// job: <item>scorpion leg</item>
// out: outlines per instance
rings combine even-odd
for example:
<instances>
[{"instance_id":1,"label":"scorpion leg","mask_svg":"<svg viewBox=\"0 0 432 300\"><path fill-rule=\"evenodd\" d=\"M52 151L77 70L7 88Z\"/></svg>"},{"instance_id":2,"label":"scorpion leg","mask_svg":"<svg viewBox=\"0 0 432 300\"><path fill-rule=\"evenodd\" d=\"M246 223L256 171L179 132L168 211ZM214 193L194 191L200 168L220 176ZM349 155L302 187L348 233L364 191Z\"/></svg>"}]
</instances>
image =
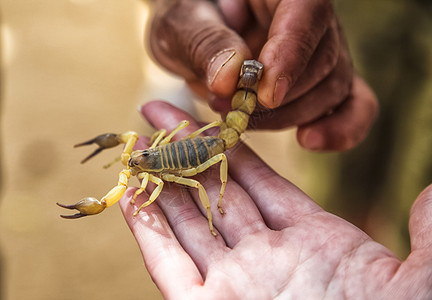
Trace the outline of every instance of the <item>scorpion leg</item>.
<instances>
[{"instance_id":1,"label":"scorpion leg","mask_svg":"<svg viewBox=\"0 0 432 300\"><path fill-rule=\"evenodd\" d=\"M158 145L164 145L169 143L175 134L189 125L189 121L185 120L183 120L173 129L171 133L162 140Z\"/></svg>"},{"instance_id":2,"label":"scorpion leg","mask_svg":"<svg viewBox=\"0 0 432 300\"><path fill-rule=\"evenodd\" d=\"M162 140L161 140L163 136L164 136L166 132L164 129L160 130L153 134L153 135L150 141L153 142L152 146L149 148L154 148L159 145L164 145L169 143L174 135L182 129L188 126L189 124L190 123L186 120L182 120L177 126L171 133ZM182 139L186 139L195 137L209 128L221 126L221 124L224 122L219 120L211 123L207 125L192 133L184 138Z\"/></svg>"},{"instance_id":3,"label":"scorpion leg","mask_svg":"<svg viewBox=\"0 0 432 300\"><path fill-rule=\"evenodd\" d=\"M225 213L222 207L222 201L224 194L227 181L228 173L228 166L227 159L224 153L220 153L195 168L190 169L188 170L182 171L182 175L187 177L195 175L204 171L214 164L221 162L220 169L220 176L221 184L220 195L218 203L218 209L221 214Z\"/></svg>"},{"instance_id":4,"label":"scorpion leg","mask_svg":"<svg viewBox=\"0 0 432 300\"><path fill-rule=\"evenodd\" d=\"M197 188L199 192L199 198L202 204L206 210L207 211L207 215L209 226L210 231L212 235L216 237L218 235L217 234L214 230L213 224L212 221L212 216L209 198L203 186L197 181L193 179L186 178L180 177L170 174L165 174L164 176L163 174L163 179L169 182L173 182L184 185L192 187Z\"/></svg>"},{"instance_id":5,"label":"scorpion leg","mask_svg":"<svg viewBox=\"0 0 432 300\"><path fill-rule=\"evenodd\" d=\"M144 192L149 180L150 174L146 172L142 172L142 173L137 174L137 178L142 180L140 188L137 190L136 191L131 201L129 202L132 204L134 204L137 196Z\"/></svg>"},{"instance_id":6,"label":"scorpion leg","mask_svg":"<svg viewBox=\"0 0 432 300\"><path fill-rule=\"evenodd\" d=\"M110 168L110 167L116 163L121 160L121 156L117 156L117 157L113 159L110 163L104 165L103 168L106 169Z\"/></svg>"},{"instance_id":7,"label":"scorpion leg","mask_svg":"<svg viewBox=\"0 0 432 300\"><path fill-rule=\"evenodd\" d=\"M151 138L149 143L151 144L150 148L148 149L152 149L156 147L164 136L166 135L166 131L165 129L161 129L159 130L153 134Z\"/></svg>"},{"instance_id":8,"label":"scorpion leg","mask_svg":"<svg viewBox=\"0 0 432 300\"><path fill-rule=\"evenodd\" d=\"M193 138L197 136L206 130L207 130L214 127L220 127L222 125L223 121L219 120L208 124L205 126L190 134L184 138L182 139L188 139Z\"/></svg>"},{"instance_id":9,"label":"scorpion leg","mask_svg":"<svg viewBox=\"0 0 432 300\"><path fill-rule=\"evenodd\" d=\"M155 201L161 192L163 188L164 182L159 178L151 174L146 173L148 176L148 181L150 181L156 184L157 184L157 186L153 191L149 198L149 200L145 202L134 212L133 216L137 216L140 210L145 207L149 205ZM137 196L143 192L145 188L145 185L143 188L143 184L142 184L140 189L137 190L134 196L132 201L135 201L136 196ZM145 174L144 177L146 176ZM144 178L143 181L144 183Z\"/></svg>"}]
</instances>

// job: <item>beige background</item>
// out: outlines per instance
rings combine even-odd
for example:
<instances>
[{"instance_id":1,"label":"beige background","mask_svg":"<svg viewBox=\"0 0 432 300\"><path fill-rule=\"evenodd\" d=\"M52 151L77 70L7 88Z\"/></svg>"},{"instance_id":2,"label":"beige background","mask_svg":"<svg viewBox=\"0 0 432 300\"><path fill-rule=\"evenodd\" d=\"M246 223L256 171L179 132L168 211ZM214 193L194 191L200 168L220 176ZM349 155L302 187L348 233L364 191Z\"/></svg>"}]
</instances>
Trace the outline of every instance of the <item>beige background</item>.
<instances>
[{"instance_id":1,"label":"beige background","mask_svg":"<svg viewBox=\"0 0 432 300\"><path fill-rule=\"evenodd\" d=\"M143 44L144 26L148 11L146 4L137 1L89 0L2 0L2 101L1 105L2 153L2 191L0 217L0 230L2 261L2 297L9 300L34 299L161 299L160 294L147 273L137 246L118 208L114 207L96 217L72 221L59 218L59 214L64 212L54 203L73 203L85 196L102 197L116 181L119 165L106 171L100 167L120 153L113 150L102 154L83 166L78 162L94 148L72 149L73 145L101 133L135 130L142 134L149 134L153 131L137 113L137 105L154 98L170 100L202 120L211 121L218 117L204 105L196 101L192 102L181 80L164 73L150 62ZM244 138L285 176L306 188L308 180L294 175L299 167L307 168L307 161L300 159L287 160L298 150L292 132L284 131L270 135L266 133L246 134ZM280 137L279 147L266 147Z\"/></svg>"},{"instance_id":2,"label":"beige background","mask_svg":"<svg viewBox=\"0 0 432 300\"><path fill-rule=\"evenodd\" d=\"M145 3L129 0L1 0L1 52L2 56L1 101L1 195L0 218L0 296L2 300L43 299L161 299L160 294L147 273L137 246L118 208L114 207L97 216L73 221L60 219L59 214L64 213L55 203L74 203L85 196L102 197L116 182L119 165L105 171L101 166L116 157L120 150L107 151L83 166L78 162L94 148L72 149L73 145L101 133L134 130L146 136L154 131L137 113L136 106L152 99L165 99L183 108L200 120L212 121L219 117L188 93L181 80L163 72L150 61L143 40L149 9ZM336 0L335 4L348 38L356 69L369 81L379 97L381 108L380 117L367 140L353 151L339 154L316 154L301 150L296 144L293 130L247 133L242 138L279 173L299 186L326 208L355 223L402 258L409 252L407 222L409 209L417 194L429 183L432 176L432 162L430 158L432 121L432 73L429 66L432 59L432 7L427 1L365 0Z\"/></svg>"}]
</instances>

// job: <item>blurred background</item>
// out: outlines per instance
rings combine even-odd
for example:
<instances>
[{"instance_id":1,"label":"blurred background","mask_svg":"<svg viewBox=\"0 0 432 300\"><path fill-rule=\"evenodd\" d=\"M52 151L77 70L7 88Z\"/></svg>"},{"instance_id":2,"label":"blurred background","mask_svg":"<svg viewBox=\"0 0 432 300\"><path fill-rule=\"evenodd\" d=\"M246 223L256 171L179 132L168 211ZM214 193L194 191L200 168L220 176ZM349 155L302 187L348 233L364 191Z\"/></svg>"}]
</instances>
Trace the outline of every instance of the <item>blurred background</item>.
<instances>
[{"instance_id":1,"label":"blurred background","mask_svg":"<svg viewBox=\"0 0 432 300\"><path fill-rule=\"evenodd\" d=\"M85 196L102 197L116 182L119 165L106 171L101 167L119 154L115 150L107 151L83 166L78 162L92 150L88 148L72 149L73 145L101 133L134 130L146 136L154 131L137 113L136 106L152 99L165 99L184 109L200 120L211 121L219 118L201 102L194 100L180 79L166 73L151 62L144 42L145 24L150 12L148 3L131 0L1 0L1 124L0 281L0 299L162 299L160 294L146 271L139 250L118 208L109 209L100 216L73 221L61 220L58 215L63 212L54 202L73 203ZM278 172L299 186L322 206L356 224L403 259L409 251L407 228L409 209L417 194L431 182L432 168L430 157L432 146L432 60L432 6L429 0L385 0L335 0L335 6L347 35L356 69L371 85L379 97L381 108L380 116L368 139L356 149L345 153L318 154L305 151L297 146L293 129L276 132L248 132L243 139Z\"/></svg>"}]
</instances>

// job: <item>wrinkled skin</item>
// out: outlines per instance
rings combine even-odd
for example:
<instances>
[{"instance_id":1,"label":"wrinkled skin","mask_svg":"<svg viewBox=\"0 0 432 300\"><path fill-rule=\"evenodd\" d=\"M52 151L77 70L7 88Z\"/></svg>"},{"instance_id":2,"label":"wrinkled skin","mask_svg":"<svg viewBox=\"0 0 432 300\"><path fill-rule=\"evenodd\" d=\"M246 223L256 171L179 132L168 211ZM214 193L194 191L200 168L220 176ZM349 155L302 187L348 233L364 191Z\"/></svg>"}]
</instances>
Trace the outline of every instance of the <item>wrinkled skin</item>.
<instances>
[{"instance_id":1,"label":"wrinkled skin","mask_svg":"<svg viewBox=\"0 0 432 300\"><path fill-rule=\"evenodd\" d=\"M378 107L376 97L364 81L354 74L345 39L336 17L330 0L221 0L217 1L201 0L156 0L154 8L154 16L150 29L150 44L154 58L167 69L185 78L191 88L208 101L210 106L224 115L230 108L230 98L234 92L241 64L244 59L255 59L263 63L265 68L258 95L261 106L250 123L250 127L275 129L298 126L298 141L303 147L313 150L346 150L352 148L364 139L377 114Z\"/></svg>"},{"instance_id":2,"label":"wrinkled skin","mask_svg":"<svg viewBox=\"0 0 432 300\"><path fill-rule=\"evenodd\" d=\"M432 299L432 252L430 248L432 240L432 186L428 187L418 198L412 207L409 225L412 251L405 261L401 261L390 251L350 223L321 209L316 203L294 185L278 175L243 144L226 152L229 163L229 178L223 204L226 211L224 216L214 212L214 223L219 234L216 238L209 233L207 221L196 192L168 183L156 202L142 210L136 218L132 217L132 213L147 197L139 196L136 206L128 204L136 189L130 188L120 202L121 208L142 252L146 266L156 284L166 299L380 299ZM187 114L163 102L152 102L141 108L146 119L156 127L171 130L183 119L189 119L192 125L178 133L178 138L186 135L200 127ZM204 185L215 209L220 187L218 167L208 170L196 177Z\"/></svg>"}]
</instances>

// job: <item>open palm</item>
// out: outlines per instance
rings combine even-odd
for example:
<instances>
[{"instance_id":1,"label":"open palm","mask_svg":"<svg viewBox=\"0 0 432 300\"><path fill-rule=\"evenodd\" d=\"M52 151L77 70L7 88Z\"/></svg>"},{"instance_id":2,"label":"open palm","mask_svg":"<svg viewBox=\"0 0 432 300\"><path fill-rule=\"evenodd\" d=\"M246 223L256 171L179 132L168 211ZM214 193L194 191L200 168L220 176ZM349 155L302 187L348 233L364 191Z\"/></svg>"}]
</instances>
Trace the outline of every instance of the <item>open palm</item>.
<instances>
[{"instance_id":1,"label":"open palm","mask_svg":"<svg viewBox=\"0 0 432 300\"><path fill-rule=\"evenodd\" d=\"M131 216L136 207L128 204L136 189L129 189L120 203L126 219L139 245L149 272L164 296L169 299L294 299L341 298L364 299L424 299L432 297L432 251L428 248L431 244L432 189L425 190L413 206L410 221L412 252L405 261L401 261L390 251L350 223L321 209L316 203L291 183L275 173L246 146L241 144L226 153L229 161L229 178L223 204L226 214L221 216L215 208L220 186L219 169L213 168L195 177L205 186L213 206L213 220L219 235L215 238L210 234L206 217L196 192L174 184L166 184L157 202L146 208L136 217ZM190 127L180 132L179 137L186 135L199 127L189 115L163 102L152 102L142 108L142 113L157 128L173 129L183 118L191 121ZM137 200L137 207L145 200L144 196Z\"/></svg>"}]
</instances>

